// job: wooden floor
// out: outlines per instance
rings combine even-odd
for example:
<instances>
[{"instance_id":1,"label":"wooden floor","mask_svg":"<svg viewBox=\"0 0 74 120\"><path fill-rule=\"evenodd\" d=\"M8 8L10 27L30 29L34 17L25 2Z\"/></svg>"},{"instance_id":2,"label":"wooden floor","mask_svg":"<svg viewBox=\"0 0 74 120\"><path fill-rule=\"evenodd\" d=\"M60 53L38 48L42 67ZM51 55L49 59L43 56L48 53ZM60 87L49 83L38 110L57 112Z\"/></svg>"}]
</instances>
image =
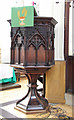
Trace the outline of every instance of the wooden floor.
<instances>
[{"instance_id":1,"label":"wooden floor","mask_svg":"<svg viewBox=\"0 0 74 120\"><path fill-rule=\"evenodd\" d=\"M48 112L46 113L44 113L40 114L42 113L32 114L25 114L15 109L14 108L16 104L16 101L20 99L21 98L26 95L28 88L27 86L28 82L26 77L24 78L20 78L22 79L18 82L17 83L21 85L21 88L17 88L8 90L0 91L0 118L7 118L5 119L10 118L57 118L58 114L58 112L56 117L55 113L53 116L53 114L49 115L51 110L53 113L54 108L58 108L56 110L62 110L62 113L64 113L68 116L70 117L74 117L74 115L72 115L72 111L74 108L71 107L73 106L69 106L65 104L53 104L49 103L50 106L50 111ZM41 89L42 85L39 81L38 83L38 84Z\"/></svg>"}]
</instances>

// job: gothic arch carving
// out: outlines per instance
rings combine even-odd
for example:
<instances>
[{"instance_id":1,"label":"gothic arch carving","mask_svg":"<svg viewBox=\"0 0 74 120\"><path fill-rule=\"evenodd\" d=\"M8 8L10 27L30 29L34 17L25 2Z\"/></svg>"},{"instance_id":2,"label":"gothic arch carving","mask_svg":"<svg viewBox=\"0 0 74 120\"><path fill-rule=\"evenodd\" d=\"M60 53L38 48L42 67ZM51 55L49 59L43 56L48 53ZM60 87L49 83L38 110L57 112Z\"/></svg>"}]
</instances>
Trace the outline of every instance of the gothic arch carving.
<instances>
[{"instance_id":1,"label":"gothic arch carving","mask_svg":"<svg viewBox=\"0 0 74 120\"><path fill-rule=\"evenodd\" d=\"M37 32L28 40L27 44L27 48L28 47L32 44L36 49L39 48L40 45L42 45L46 48L47 47L47 43L45 39L43 37L39 32Z\"/></svg>"},{"instance_id":2,"label":"gothic arch carving","mask_svg":"<svg viewBox=\"0 0 74 120\"><path fill-rule=\"evenodd\" d=\"M24 37L19 27L16 31L15 35L13 37L11 46L12 44L13 48L16 44L19 45L20 44L24 44Z\"/></svg>"}]
</instances>

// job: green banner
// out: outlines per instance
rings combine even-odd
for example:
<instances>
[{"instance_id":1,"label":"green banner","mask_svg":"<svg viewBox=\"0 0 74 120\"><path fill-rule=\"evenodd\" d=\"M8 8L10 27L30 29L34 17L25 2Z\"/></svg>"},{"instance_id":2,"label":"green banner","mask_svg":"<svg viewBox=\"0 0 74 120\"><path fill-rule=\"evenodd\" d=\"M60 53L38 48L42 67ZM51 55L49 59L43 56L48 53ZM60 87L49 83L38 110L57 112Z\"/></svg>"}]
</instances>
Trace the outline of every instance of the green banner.
<instances>
[{"instance_id":1,"label":"green banner","mask_svg":"<svg viewBox=\"0 0 74 120\"><path fill-rule=\"evenodd\" d=\"M34 6L24 6L26 7L22 7L12 8L11 13L11 26L14 27L25 27L34 26Z\"/></svg>"}]
</instances>

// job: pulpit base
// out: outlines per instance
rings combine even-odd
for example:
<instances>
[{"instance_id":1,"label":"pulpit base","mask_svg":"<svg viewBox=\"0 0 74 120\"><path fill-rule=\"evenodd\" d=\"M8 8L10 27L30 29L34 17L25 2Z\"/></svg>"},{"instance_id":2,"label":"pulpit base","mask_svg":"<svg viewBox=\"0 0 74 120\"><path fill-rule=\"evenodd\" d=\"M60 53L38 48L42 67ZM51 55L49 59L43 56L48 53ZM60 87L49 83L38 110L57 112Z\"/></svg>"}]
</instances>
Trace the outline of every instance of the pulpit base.
<instances>
[{"instance_id":1,"label":"pulpit base","mask_svg":"<svg viewBox=\"0 0 74 120\"><path fill-rule=\"evenodd\" d=\"M47 66L42 67L38 67L34 66L35 67L31 66L33 67L29 66L31 67L25 67L26 72L25 73L26 77L27 76L29 83L28 87L29 87L27 94L21 99L18 101L17 101L15 109L16 109L27 114L34 113L40 113L45 112L49 109L49 105L47 99L43 98L45 97L40 96L37 90L37 86L38 86L37 84L37 80L40 76L41 75L45 73L50 67L45 67Z\"/></svg>"},{"instance_id":2,"label":"pulpit base","mask_svg":"<svg viewBox=\"0 0 74 120\"><path fill-rule=\"evenodd\" d=\"M33 114L46 112L49 110L49 106L46 106L48 107L44 110L34 110L28 111L24 109L23 109L20 107L17 106L13 108L23 113L28 114Z\"/></svg>"},{"instance_id":3,"label":"pulpit base","mask_svg":"<svg viewBox=\"0 0 74 120\"><path fill-rule=\"evenodd\" d=\"M24 97L18 101L17 100L16 107L15 108L20 111L26 113L35 113L46 112L49 107L48 102L45 98L39 95L36 88L38 86L35 84L30 83L28 86L29 87L28 92L25 97ZM35 75L33 76L37 76L39 75Z\"/></svg>"}]
</instances>

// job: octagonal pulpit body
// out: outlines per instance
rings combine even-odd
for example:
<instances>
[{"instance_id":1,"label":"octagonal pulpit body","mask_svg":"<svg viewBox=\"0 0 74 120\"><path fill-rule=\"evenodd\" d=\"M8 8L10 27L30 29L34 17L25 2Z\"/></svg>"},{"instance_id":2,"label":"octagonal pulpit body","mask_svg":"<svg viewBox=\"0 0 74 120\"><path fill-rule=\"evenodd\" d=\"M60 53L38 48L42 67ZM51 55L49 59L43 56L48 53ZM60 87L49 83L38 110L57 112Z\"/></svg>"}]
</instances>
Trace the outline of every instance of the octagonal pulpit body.
<instances>
[{"instance_id":1,"label":"octagonal pulpit body","mask_svg":"<svg viewBox=\"0 0 74 120\"><path fill-rule=\"evenodd\" d=\"M11 40L12 38L11 45L11 64L19 64L25 66L48 66L54 64L54 38L55 34L54 32L54 28L57 22L54 18L50 17L34 17L34 26L32 27L12 27L11 30Z\"/></svg>"}]
</instances>

